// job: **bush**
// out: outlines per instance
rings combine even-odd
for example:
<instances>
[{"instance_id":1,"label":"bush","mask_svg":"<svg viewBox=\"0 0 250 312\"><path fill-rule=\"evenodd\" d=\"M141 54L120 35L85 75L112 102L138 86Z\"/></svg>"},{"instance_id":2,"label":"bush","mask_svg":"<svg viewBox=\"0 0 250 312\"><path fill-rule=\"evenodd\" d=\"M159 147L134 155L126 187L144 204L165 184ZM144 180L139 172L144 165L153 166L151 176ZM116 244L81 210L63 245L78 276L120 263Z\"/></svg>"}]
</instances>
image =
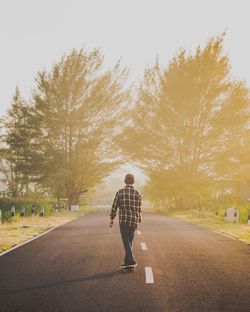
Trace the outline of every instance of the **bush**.
<instances>
[{"instance_id":1,"label":"bush","mask_svg":"<svg viewBox=\"0 0 250 312\"><path fill-rule=\"evenodd\" d=\"M246 205L239 208L239 223L247 223L248 221L248 217L249 209L250 211L249 205Z\"/></svg>"},{"instance_id":2,"label":"bush","mask_svg":"<svg viewBox=\"0 0 250 312\"><path fill-rule=\"evenodd\" d=\"M11 212L10 210L12 206L15 206L15 219L19 218L21 211L22 208L25 208L25 216L30 216L31 214L31 209L33 205L35 208L35 214L40 214L40 211L41 207L45 207L45 215L50 215L54 212L53 211L51 207L52 203L48 202L43 201L45 200L34 199L30 198L31 199L23 198L17 198L13 199L0 199L0 208L2 211L2 221L5 222L11 222Z\"/></svg>"},{"instance_id":3,"label":"bush","mask_svg":"<svg viewBox=\"0 0 250 312\"><path fill-rule=\"evenodd\" d=\"M226 210L225 208L218 208L217 213L218 216L223 219L225 218L225 214Z\"/></svg>"},{"instance_id":4,"label":"bush","mask_svg":"<svg viewBox=\"0 0 250 312\"><path fill-rule=\"evenodd\" d=\"M5 222L9 222L7 223L11 222L11 212L7 210L4 211L3 209L2 214L2 221Z\"/></svg>"}]
</instances>

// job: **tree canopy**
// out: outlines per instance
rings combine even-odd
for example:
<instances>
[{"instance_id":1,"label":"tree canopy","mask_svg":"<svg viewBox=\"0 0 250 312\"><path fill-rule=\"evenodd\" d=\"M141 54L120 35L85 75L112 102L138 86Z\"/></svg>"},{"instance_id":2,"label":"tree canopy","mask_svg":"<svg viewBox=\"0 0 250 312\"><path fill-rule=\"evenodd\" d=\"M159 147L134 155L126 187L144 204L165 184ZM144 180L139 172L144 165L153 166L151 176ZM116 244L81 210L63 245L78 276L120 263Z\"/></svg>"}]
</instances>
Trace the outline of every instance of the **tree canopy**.
<instances>
[{"instance_id":1,"label":"tree canopy","mask_svg":"<svg viewBox=\"0 0 250 312\"><path fill-rule=\"evenodd\" d=\"M36 86L33 91L32 98L25 112L29 116L24 128L25 132L18 132L18 141L16 137L15 119L19 125L24 123L24 119L17 110L24 110L24 106L20 109L19 90L14 99L15 103L9 112L10 116L7 126L8 130L7 143L9 147L9 155L16 153L23 153L28 157L27 149L20 149L20 144L16 141L26 142L27 148L36 145L35 155L24 162L27 167L31 160L33 180L45 189L54 194L57 198L68 197L70 203L76 202L83 191L94 185L117 166L120 160L117 150L114 144L114 138L119 131L121 114L128 104L129 92L124 86L127 76L127 68L122 68L119 61L112 68L104 69L104 57L98 49L88 52L82 49L78 51L74 50L69 54L62 57L60 61L54 64L51 70L41 70L36 77ZM28 133L28 129L33 129L33 133ZM24 173L24 166L21 171Z\"/></svg>"},{"instance_id":2,"label":"tree canopy","mask_svg":"<svg viewBox=\"0 0 250 312\"><path fill-rule=\"evenodd\" d=\"M175 202L175 206L182 208L197 205L216 195L220 189L229 188L239 190L241 186L250 186L249 163L250 144L249 139L249 91L244 81L232 78L229 58L223 51L223 42L225 34L209 39L202 49L199 45L193 53L188 53L184 50L179 51L166 66L162 66L157 58L154 66L145 68L143 80L137 85L136 92L133 97L127 84L128 70L122 67L119 61L110 68L104 67L104 57L98 48L89 52L82 49L65 55L48 70L39 71L36 77L34 89L30 101L24 101L17 87L12 105L4 122L4 134L2 140L1 159L1 168L13 196L24 191L28 193L30 184L35 184L58 199L66 196L71 204L77 202L81 193L94 186L124 161L130 160L142 168L150 178L145 190L151 199Z\"/></svg>"},{"instance_id":3,"label":"tree canopy","mask_svg":"<svg viewBox=\"0 0 250 312\"><path fill-rule=\"evenodd\" d=\"M124 131L124 138L120 142L126 155L137 161L138 165L144 168L151 178L150 186L147 190L155 190L164 197L173 197L182 202L185 197L194 198L196 194L200 193L200 189L218 177L218 164L225 161L232 164L240 143L240 138L245 134L248 117L249 101L248 90L243 82L232 79L230 72L230 65L228 57L223 54L222 46L224 34L208 41L203 50L198 46L194 54L187 54L184 50L179 52L170 62L167 67L161 67L158 61L153 67L145 69L144 78L138 88L138 98L134 107L130 112L132 122ZM229 172L227 167L220 166L220 176L227 176Z\"/></svg>"}]
</instances>

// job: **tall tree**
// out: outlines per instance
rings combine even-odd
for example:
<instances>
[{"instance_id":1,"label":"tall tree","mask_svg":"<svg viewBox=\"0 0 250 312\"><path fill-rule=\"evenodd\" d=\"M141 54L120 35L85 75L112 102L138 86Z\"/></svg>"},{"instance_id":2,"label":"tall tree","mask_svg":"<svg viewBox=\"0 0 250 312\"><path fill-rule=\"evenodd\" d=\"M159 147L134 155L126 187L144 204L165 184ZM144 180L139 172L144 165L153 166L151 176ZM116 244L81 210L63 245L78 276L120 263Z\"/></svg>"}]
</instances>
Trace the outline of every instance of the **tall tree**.
<instances>
[{"instance_id":1,"label":"tall tree","mask_svg":"<svg viewBox=\"0 0 250 312\"><path fill-rule=\"evenodd\" d=\"M44 170L40 174L40 182L54 191L58 198L63 195L69 197L69 205L77 201L81 192L98 182L118 164L117 149L113 140L120 125L122 112L128 101L129 93L124 88L124 83L127 77L127 70L122 68L119 62L109 69L103 70L103 56L98 49L88 52L82 50L78 51L74 50L54 65L51 71L43 71L39 72L36 79L37 87L33 94L34 104L34 118L41 132L37 139L40 143L40 152L43 156L43 162L41 166Z\"/></svg>"},{"instance_id":2,"label":"tall tree","mask_svg":"<svg viewBox=\"0 0 250 312\"><path fill-rule=\"evenodd\" d=\"M131 114L132 121L123 134L124 139L120 141L125 153L130 156L145 168L151 178L151 186L158 183L155 177L159 178L167 198L171 192L180 206L185 205L185 200L196 196L200 187L210 181L212 177L216 178L216 165L223 155L230 158L229 151L234 137L234 145L246 128L247 114L246 114L249 103L248 91L243 82L233 80L230 75L230 66L228 57L223 54L222 47L224 35L209 40L203 50L198 46L194 55L189 55L184 51L179 52L173 59L166 68L162 68L157 61L154 67L148 68L145 72L144 79L138 88L138 98L134 110Z\"/></svg>"},{"instance_id":3,"label":"tall tree","mask_svg":"<svg viewBox=\"0 0 250 312\"><path fill-rule=\"evenodd\" d=\"M34 155L33 144L34 131L31 122L31 107L24 100L21 95L19 88L17 86L13 97L12 104L4 121L5 130L4 139L4 144L2 150L2 160L1 167L12 196L15 196L23 192L28 194L29 186L32 176L32 160Z\"/></svg>"}]
</instances>

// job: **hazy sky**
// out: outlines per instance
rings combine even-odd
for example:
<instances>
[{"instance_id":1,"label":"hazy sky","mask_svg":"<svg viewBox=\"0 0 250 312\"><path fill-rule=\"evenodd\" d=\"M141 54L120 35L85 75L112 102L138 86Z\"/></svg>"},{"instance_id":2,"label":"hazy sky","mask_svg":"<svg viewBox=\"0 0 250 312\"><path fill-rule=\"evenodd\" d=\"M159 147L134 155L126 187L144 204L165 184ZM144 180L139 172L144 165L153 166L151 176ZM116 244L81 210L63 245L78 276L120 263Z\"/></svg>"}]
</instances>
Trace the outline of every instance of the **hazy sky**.
<instances>
[{"instance_id":1,"label":"hazy sky","mask_svg":"<svg viewBox=\"0 0 250 312\"><path fill-rule=\"evenodd\" d=\"M34 84L34 75L44 67L48 68L64 54L69 52L74 48L86 47L87 50L96 47L100 47L105 55L105 64L110 65L122 57L124 65L130 67L130 79L134 81L142 77L144 66L154 63L157 53L162 64L167 64L173 55L181 48L191 51L199 44L204 45L208 38L227 30L227 34L224 47L231 60L232 72L235 77L245 79L250 86L250 44L249 40L250 20L249 16L250 1L244 0L133 0L0 0L0 38L1 42L0 73L0 115L5 114L6 110L10 105L11 97L17 84L19 84L24 97L28 99Z\"/></svg>"}]
</instances>

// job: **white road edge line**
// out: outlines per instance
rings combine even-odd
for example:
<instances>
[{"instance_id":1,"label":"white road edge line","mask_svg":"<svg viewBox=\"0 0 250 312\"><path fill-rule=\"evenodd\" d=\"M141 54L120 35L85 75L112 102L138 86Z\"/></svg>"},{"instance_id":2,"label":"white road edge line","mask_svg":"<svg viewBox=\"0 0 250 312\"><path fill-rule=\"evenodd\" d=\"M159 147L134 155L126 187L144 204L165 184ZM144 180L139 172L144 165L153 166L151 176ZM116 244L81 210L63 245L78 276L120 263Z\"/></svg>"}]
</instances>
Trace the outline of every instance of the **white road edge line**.
<instances>
[{"instance_id":1,"label":"white road edge line","mask_svg":"<svg viewBox=\"0 0 250 312\"><path fill-rule=\"evenodd\" d=\"M137 234L140 235L142 234L141 231L137 230Z\"/></svg>"},{"instance_id":2,"label":"white road edge line","mask_svg":"<svg viewBox=\"0 0 250 312\"><path fill-rule=\"evenodd\" d=\"M53 227L50 229L32 238L31 239L17 245L5 251L0 253L0 256L2 256L20 247L33 241L33 240L37 239L42 236L45 235L51 231L56 229L57 228L62 226L75 220L75 219L71 220L70 221L60 225Z\"/></svg>"},{"instance_id":3,"label":"white road edge line","mask_svg":"<svg viewBox=\"0 0 250 312\"><path fill-rule=\"evenodd\" d=\"M210 230L213 232L224 236L234 240L238 240L236 238L221 232L213 230Z\"/></svg>"},{"instance_id":4,"label":"white road edge line","mask_svg":"<svg viewBox=\"0 0 250 312\"><path fill-rule=\"evenodd\" d=\"M145 242L141 242L141 246L142 250L147 250L147 246L146 246Z\"/></svg>"},{"instance_id":5,"label":"white road edge line","mask_svg":"<svg viewBox=\"0 0 250 312\"><path fill-rule=\"evenodd\" d=\"M154 283L154 279L152 269L151 267L145 267L146 283L148 284L152 284Z\"/></svg>"}]
</instances>

